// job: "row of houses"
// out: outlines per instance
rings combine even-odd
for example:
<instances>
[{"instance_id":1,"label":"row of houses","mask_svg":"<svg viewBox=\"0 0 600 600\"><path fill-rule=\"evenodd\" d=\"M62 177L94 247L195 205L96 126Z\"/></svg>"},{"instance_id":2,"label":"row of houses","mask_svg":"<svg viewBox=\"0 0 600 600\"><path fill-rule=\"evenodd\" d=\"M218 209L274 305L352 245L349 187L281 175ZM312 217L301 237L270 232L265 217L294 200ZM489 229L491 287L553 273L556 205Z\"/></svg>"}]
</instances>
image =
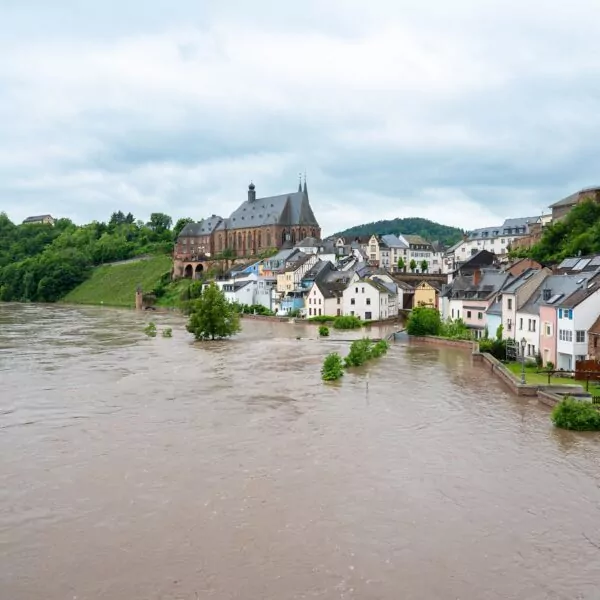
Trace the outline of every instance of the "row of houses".
<instances>
[{"instance_id":1,"label":"row of houses","mask_svg":"<svg viewBox=\"0 0 600 600\"><path fill-rule=\"evenodd\" d=\"M441 310L443 319L460 319L474 331L475 337L482 337L486 331L493 337L502 325L502 338L514 340L523 349L525 356L533 360L539 356L544 364L552 363L557 369L573 370L577 361L587 358L600 358L598 339L600 332L600 256L570 258L551 269L527 259L504 265L488 258L489 253L483 250L461 266L450 284L442 290Z\"/></svg>"},{"instance_id":2,"label":"row of houses","mask_svg":"<svg viewBox=\"0 0 600 600\"><path fill-rule=\"evenodd\" d=\"M216 283L223 291L228 300L248 305L261 305L279 315L296 314L303 317L352 315L364 320L382 320L396 317L401 310L408 310L417 305L425 305L439 308L440 296L444 277L426 274L406 274L389 271L370 261L366 260L359 241L348 244L338 244L339 240L324 242L308 238L302 240L292 248L281 250L273 256L253 263L233 268L226 276L217 278ZM403 277L413 278L413 283L404 282Z\"/></svg>"}]
</instances>

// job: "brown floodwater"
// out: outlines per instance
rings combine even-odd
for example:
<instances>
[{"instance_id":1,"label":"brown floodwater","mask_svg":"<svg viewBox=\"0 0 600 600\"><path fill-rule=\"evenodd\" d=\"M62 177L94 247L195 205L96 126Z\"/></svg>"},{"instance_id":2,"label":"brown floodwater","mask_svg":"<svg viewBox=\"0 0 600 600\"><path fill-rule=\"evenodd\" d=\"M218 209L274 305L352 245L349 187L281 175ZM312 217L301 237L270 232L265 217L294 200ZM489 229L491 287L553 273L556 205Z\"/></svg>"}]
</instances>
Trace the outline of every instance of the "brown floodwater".
<instances>
[{"instance_id":1,"label":"brown floodwater","mask_svg":"<svg viewBox=\"0 0 600 600\"><path fill-rule=\"evenodd\" d=\"M194 345L180 317L95 308L0 304L0 600L81 600L314 599L600 599L600 437L559 431L550 426L548 410L535 401L514 398L465 352L398 343L365 370L346 374L339 385L324 385L318 376L323 356L331 350L347 351L347 342L317 339L311 326L244 321L244 331L231 341ZM173 328L173 339L144 337L143 327L150 320Z\"/></svg>"}]
</instances>

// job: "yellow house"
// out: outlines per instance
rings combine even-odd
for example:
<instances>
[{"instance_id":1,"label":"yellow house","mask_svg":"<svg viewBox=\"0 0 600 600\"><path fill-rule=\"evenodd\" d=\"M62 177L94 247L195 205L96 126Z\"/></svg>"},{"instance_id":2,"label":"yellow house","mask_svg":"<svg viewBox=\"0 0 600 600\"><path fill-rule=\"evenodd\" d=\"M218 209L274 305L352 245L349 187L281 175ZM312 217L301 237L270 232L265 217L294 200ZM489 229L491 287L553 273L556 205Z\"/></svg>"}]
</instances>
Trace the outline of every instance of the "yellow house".
<instances>
[{"instance_id":1,"label":"yellow house","mask_svg":"<svg viewBox=\"0 0 600 600\"><path fill-rule=\"evenodd\" d=\"M415 286L414 301L414 307L425 306L435 308L439 308L439 298L440 290L429 283L429 282L424 281Z\"/></svg>"}]
</instances>

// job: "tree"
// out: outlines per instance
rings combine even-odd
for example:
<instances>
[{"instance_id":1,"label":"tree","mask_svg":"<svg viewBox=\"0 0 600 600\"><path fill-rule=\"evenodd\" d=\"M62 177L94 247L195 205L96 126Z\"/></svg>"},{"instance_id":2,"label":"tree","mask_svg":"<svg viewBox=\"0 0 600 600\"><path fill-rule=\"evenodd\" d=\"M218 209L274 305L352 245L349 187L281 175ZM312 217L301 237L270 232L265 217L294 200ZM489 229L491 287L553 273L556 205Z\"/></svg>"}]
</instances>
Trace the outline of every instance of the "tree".
<instances>
[{"instance_id":1,"label":"tree","mask_svg":"<svg viewBox=\"0 0 600 600\"><path fill-rule=\"evenodd\" d=\"M403 258L399 258L398 261L397 266L399 271L404 271L405 269L405 262Z\"/></svg>"},{"instance_id":2,"label":"tree","mask_svg":"<svg viewBox=\"0 0 600 600\"><path fill-rule=\"evenodd\" d=\"M427 307L417 307L412 310L407 323L407 334L415 336L426 336L430 335L435 336L439 335L442 327L440 313L436 309Z\"/></svg>"},{"instance_id":3,"label":"tree","mask_svg":"<svg viewBox=\"0 0 600 600\"><path fill-rule=\"evenodd\" d=\"M151 213L150 220L147 225L151 230L158 234L163 233L171 228L172 222L172 218L164 213Z\"/></svg>"},{"instance_id":4,"label":"tree","mask_svg":"<svg viewBox=\"0 0 600 600\"><path fill-rule=\"evenodd\" d=\"M420 268L422 273L426 273L428 270L428 264L426 260L424 259L423 259L420 265Z\"/></svg>"},{"instance_id":5,"label":"tree","mask_svg":"<svg viewBox=\"0 0 600 600\"><path fill-rule=\"evenodd\" d=\"M197 340L203 340L229 337L240 331L239 314L227 300L222 292L214 282L204 288L200 297L192 303L189 322L186 329L194 335Z\"/></svg>"},{"instance_id":6,"label":"tree","mask_svg":"<svg viewBox=\"0 0 600 600\"><path fill-rule=\"evenodd\" d=\"M173 239L176 240L186 224L195 222L190 218L186 217L184 218L180 218L176 223L173 229Z\"/></svg>"},{"instance_id":7,"label":"tree","mask_svg":"<svg viewBox=\"0 0 600 600\"><path fill-rule=\"evenodd\" d=\"M343 376L343 364L341 356L335 352L327 355L324 361L321 371L321 376L324 381L333 381L338 379Z\"/></svg>"},{"instance_id":8,"label":"tree","mask_svg":"<svg viewBox=\"0 0 600 600\"><path fill-rule=\"evenodd\" d=\"M411 272L413 272L414 273L417 267L417 264L415 260L413 259L411 259L409 267L410 267Z\"/></svg>"}]
</instances>

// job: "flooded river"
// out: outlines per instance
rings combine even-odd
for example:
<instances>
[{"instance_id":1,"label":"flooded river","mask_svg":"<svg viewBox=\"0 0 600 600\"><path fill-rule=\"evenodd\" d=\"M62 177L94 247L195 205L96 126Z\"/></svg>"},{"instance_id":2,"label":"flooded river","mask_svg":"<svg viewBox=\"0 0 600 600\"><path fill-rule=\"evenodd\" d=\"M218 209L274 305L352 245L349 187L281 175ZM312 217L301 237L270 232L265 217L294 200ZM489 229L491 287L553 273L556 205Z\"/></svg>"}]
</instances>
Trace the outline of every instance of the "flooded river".
<instances>
[{"instance_id":1,"label":"flooded river","mask_svg":"<svg viewBox=\"0 0 600 600\"><path fill-rule=\"evenodd\" d=\"M387 600L600 599L600 437L553 430L546 409L534 401L514 398L462 351L398 344L365 371L345 375L340 385L323 385L318 374L323 356L334 348L346 352L348 343L317 340L315 327L244 321L244 331L234 340L194 346L179 317L94 308L0 304L0 600L194 600L207 598L251 600L332 599ZM173 339L146 338L141 330L150 319L173 328Z\"/></svg>"}]
</instances>

